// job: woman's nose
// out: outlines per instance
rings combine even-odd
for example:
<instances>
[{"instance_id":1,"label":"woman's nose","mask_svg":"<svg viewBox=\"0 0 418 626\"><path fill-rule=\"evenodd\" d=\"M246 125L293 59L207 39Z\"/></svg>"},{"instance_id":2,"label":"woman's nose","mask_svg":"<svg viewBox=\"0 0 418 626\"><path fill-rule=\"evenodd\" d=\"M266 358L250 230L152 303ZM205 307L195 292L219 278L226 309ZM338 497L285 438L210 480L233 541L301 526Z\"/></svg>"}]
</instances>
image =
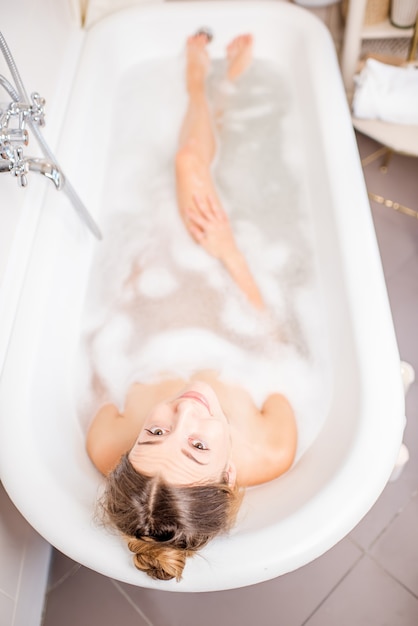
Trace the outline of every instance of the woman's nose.
<instances>
[{"instance_id":1,"label":"woman's nose","mask_svg":"<svg viewBox=\"0 0 418 626\"><path fill-rule=\"evenodd\" d=\"M176 409L175 416L172 427L172 434L174 438L183 441L186 436L193 430L193 416L190 411L190 408L183 406L178 405Z\"/></svg>"},{"instance_id":2,"label":"woman's nose","mask_svg":"<svg viewBox=\"0 0 418 626\"><path fill-rule=\"evenodd\" d=\"M179 403L176 411L177 421L179 425L184 423L189 420L191 420L196 417L198 417L199 412L199 408L194 402L189 400L186 400Z\"/></svg>"}]
</instances>

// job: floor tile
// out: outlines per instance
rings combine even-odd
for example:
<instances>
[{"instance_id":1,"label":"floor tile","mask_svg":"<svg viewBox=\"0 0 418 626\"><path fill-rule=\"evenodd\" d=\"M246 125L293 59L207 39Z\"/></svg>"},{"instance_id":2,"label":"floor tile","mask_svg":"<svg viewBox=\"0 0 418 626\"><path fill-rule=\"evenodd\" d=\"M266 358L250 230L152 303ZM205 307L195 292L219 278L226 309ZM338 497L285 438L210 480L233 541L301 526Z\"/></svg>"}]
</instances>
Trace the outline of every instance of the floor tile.
<instances>
[{"instance_id":1,"label":"floor tile","mask_svg":"<svg viewBox=\"0 0 418 626\"><path fill-rule=\"evenodd\" d=\"M391 159L386 173L382 173L381 169L382 159L378 159L368 164L364 164L363 169L365 177L368 183L374 186L369 191L401 203L414 205L417 201L418 183L416 176L418 169L418 162L416 158L405 155L395 154ZM381 148L380 144L372 140L361 133L356 133L357 140L360 156L362 160L376 150ZM411 206L411 208L418 210L418 206Z\"/></svg>"},{"instance_id":2,"label":"floor tile","mask_svg":"<svg viewBox=\"0 0 418 626\"><path fill-rule=\"evenodd\" d=\"M151 626L140 613L118 590L111 580L86 568L82 567L72 576L47 594L47 606L43 626L101 626L114 626L118 624L125 626Z\"/></svg>"},{"instance_id":3,"label":"floor tile","mask_svg":"<svg viewBox=\"0 0 418 626\"><path fill-rule=\"evenodd\" d=\"M418 597L418 496L417 494L397 516L373 546L370 554L375 560L381 566Z\"/></svg>"},{"instance_id":4,"label":"floor tile","mask_svg":"<svg viewBox=\"0 0 418 626\"><path fill-rule=\"evenodd\" d=\"M370 204L378 243L381 254L381 259L385 277L388 280L395 276L406 267L408 262L413 262L417 255L418 239L418 221L406 215L396 212L392 209L377 203L371 200ZM369 190L372 186L369 182L367 185Z\"/></svg>"},{"instance_id":5,"label":"floor tile","mask_svg":"<svg viewBox=\"0 0 418 626\"><path fill-rule=\"evenodd\" d=\"M53 550L48 583L48 592L52 591L76 573L80 569L81 565L75 562L71 559L57 550Z\"/></svg>"},{"instance_id":6,"label":"floor tile","mask_svg":"<svg viewBox=\"0 0 418 626\"><path fill-rule=\"evenodd\" d=\"M351 532L349 536L358 546L367 551L381 534L395 518L400 509L404 508L409 501L411 496L410 487L400 480L393 483L389 483L373 507L368 513Z\"/></svg>"},{"instance_id":7,"label":"floor tile","mask_svg":"<svg viewBox=\"0 0 418 626\"><path fill-rule=\"evenodd\" d=\"M370 204L386 278L393 276L404 264L408 259L412 259L418 252L418 220L398 212L393 209L371 200ZM390 200L398 202L418 211L418 160L408 156L394 155L385 175L380 170L380 159L363 168L367 191ZM377 143L360 133L356 134L361 159L370 154L380 147Z\"/></svg>"},{"instance_id":8,"label":"floor tile","mask_svg":"<svg viewBox=\"0 0 418 626\"><path fill-rule=\"evenodd\" d=\"M406 411L407 421L404 438L404 441L410 453L410 457L406 466L400 479L408 484L410 488L411 494L418 492L418 452L417 448L418 440L418 382L415 382L409 392L406 401Z\"/></svg>"},{"instance_id":9,"label":"floor tile","mask_svg":"<svg viewBox=\"0 0 418 626\"><path fill-rule=\"evenodd\" d=\"M304 626L415 626L418 622L418 599L411 594L401 585L368 557L364 556L359 563L348 575Z\"/></svg>"},{"instance_id":10,"label":"floor tile","mask_svg":"<svg viewBox=\"0 0 418 626\"><path fill-rule=\"evenodd\" d=\"M15 602L10 598L5 595L0 591L0 626L13 626L13 619L15 607Z\"/></svg>"},{"instance_id":11,"label":"floor tile","mask_svg":"<svg viewBox=\"0 0 418 626\"><path fill-rule=\"evenodd\" d=\"M0 483L0 551L2 567L0 567L0 591L11 597L16 597L19 579L21 563L23 556L26 535L30 529L28 524L14 505Z\"/></svg>"},{"instance_id":12,"label":"floor tile","mask_svg":"<svg viewBox=\"0 0 418 626\"><path fill-rule=\"evenodd\" d=\"M361 551L349 541L345 539L327 553L307 566L289 574L261 584L239 589L216 593L174 594L122 585L132 599L146 614L156 626L214 626L255 626L300 626L312 613L328 594L330 590L339 582L361 557Z\"/></svg>"},{"instance_id":13,"label":"floor tile","mask_svg":"<svg viewBox=\"0 0 418 626\"><path fill-rule=\"evenodd\" d=\"M405 272L401 267L397 273L391 277L387 279L387 286L394 325L400 354L402 359L411 363L414 368L418 368L418 333L414 331L417 322L418 300L418 265L416 261L417 254L412 262L416 265Z\"/></svg>"}]
</instances>

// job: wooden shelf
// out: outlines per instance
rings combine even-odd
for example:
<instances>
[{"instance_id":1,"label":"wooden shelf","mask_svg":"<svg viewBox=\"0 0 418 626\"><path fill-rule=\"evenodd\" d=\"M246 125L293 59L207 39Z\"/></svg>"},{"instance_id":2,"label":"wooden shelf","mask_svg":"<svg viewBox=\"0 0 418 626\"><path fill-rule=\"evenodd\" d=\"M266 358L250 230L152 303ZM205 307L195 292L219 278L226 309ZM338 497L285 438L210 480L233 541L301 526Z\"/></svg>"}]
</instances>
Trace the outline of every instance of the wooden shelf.
<instances>
[{"instance_id":1,"label":"wooden shelf","mask_svg":"<svg viewBox=\"0 0 418 626\"><path fill-rule=\"evenodd\" d=\"M388 18L386 20L380 23L369 26L364 26L361 33L361 39L373 39L402 38L410 38L413 36L414 28L399 28L392 25Z\"/></svg>"},{"instance_id":2,"label":"wooden shelf","mask_svg":"<svg viewBox=\"0 0 418 626\"><path fill-rule=\"evenodd\" d=\"M360 119L352 117L354 127L359 131L371 137L383 145L388 147L397 152L413 156L418 157L418 125L409 125L389 123L379 120Z\"/></svg>"},{"instance_id":3,"label":"wooden shelf","mask_svg":"<svg viewBox=\"0 0 418 626\"><path fill-rule=\"evenodd\" d=\"M367 0L354 0L349 3L340 61L342 74L347 95L348 101L351 102L354 91L354 76L357 71L363 40L413 39L414 34L414 27L404 29L393 26L388 18L379 24L364 26L364 19ZM352 121L355 128L359 131L372 138L396 152L418 157L418 125L410 125L390 123L377 119L360 119L353 117Z\"/></svg>"}]
</instances>

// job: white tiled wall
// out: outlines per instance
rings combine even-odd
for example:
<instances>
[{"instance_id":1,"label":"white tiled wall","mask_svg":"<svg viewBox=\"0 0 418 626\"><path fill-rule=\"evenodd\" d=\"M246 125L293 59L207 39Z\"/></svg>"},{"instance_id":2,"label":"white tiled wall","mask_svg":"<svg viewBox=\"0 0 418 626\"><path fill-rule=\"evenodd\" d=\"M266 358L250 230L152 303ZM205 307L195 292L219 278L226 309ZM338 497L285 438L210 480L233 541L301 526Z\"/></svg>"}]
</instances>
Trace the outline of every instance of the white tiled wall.
<instances>
[{"instance_id":1,"label":"white tiled wall","mask_svg":"<svg viewBox=\"0 0 418 626\"><path fill-rule=\"evenodd\" d=\"M11 51L28 94L37 91L47 100L46 115L45 137L54 141L62 118L61 112L54 105L63 89L61 87L65 79L60 70L73 45L74 38L79 30L77 17L68 0L21 0L14 2L7 0L0 0L0 29ZM28 188L24 189L18 188L17 182L7 173L1 175L0 198L0 284L22 206L26 197L30 191L30 179L37 175L30 175ZM6 62L0 53L0 73L10 80L10 74ZM33 157L37 147L34 139L30 139L29 145L24 153ZM7 92L0 90L0 102L7 103L9 99Z\"/></svg>"},{"instance_id":2,"label":"white tiled wall","mask_svg":"<svg viewBox=\"0 0 418 626\"><path fill-rule=\"evenodd\" d=\"M57 136L63 113L62 100L66 78L61 68L68 65L73 50L78 50L80 35L76 13L68 0L22 0L15 2L0 0L0 29L8 44L28 93L38 91L47 101L47 123L44 134L53 143ZM36 533L16 509L0 483L0 626L39 626L41 618L51 550L49 545ZM10 262L10 251L19 230L25 228L22 218L25 211L31 212L31 207L28 198L36 195L38 181L30 178L27 189L20 189L9 174L2 174L0 181L0 303L10 302L10 293L5 291L5 275ZM0 329L6 332L10 316L2 315L6 310L0 305ZM10 75L5 61L0 53L0 73L10 80ZM27 156L39 156L33 139L27 148ZM8 95L2 90L0 94L0 102L8 102ZM12 272L12 281L19 281L17 273ZM8 419L3 414L0 419Z\"/></svg>"}]
</instances>

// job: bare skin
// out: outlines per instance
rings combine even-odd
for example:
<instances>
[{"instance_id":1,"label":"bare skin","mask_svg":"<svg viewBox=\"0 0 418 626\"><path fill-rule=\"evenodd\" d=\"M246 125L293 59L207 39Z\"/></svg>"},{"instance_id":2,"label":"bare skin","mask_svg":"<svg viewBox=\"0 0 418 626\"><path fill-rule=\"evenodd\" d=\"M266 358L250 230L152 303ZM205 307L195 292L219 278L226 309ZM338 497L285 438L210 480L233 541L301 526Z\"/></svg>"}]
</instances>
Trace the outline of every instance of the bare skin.
<instances>
[{"instance_id":1,"label":"bare skin","mask_svg":"<svg viewBox=\"0 0 418 626\"><path fill-rule=\"evenodd\" d=\"M260 409L254 403L249 393L240 387L228 384L219 380L215 371L202 371L197 373L188 380L178 379L167 380L151 385L137 383L131 386L126 397L123 412L119 411L114 404L106 404L100 409L94 418L87 436L87 450L93 462L102 473L106 474L116 466L122 454L132 450L138 437L142 433L148 416L155 406L178 394L188 385L204 382L212 388L229 422L229 432L231 440L231 449L223 460L223 466L232 465L238 485L245 486L257 485L272 480L288 470L293 461L297 443L297 434L293 410L285 397L280 394L271 394ZM200 433L194 428L188 435L193 437ZM147 450L160 451L160 447L147 446ZM160 456L163 464L168 455ZM199 480L196 474L195 483ZM186 458L183 463L188 463Z\"/></svg>"},{"instance_id":2,"label":"bare skin","mask_svg":"<svg viewBox=\"0 0 418 626\"><path fill-rule=\"evenodd\" d=\"M271 394L260 408L256 406L249 393L240 387L220 381L215 371L196 372L189 380L171 379L152 384L134 383L128 391L122 413L113 403L102 406L93 419L87 438L87 450L93 462L104 475L114 468L123 454L129 451L131 464L143 473L159 471L167 481L177 484L190 484L201 481L207 470L206 479L218 479L221 471L227 471L231 484L236 481L242 486L251 486L272 480L289 469L294 459L297 443L297 433L293 409L282 394ZM198 35L187 39L187 84L189 102L180 137L179 150L176 159L177 190L179 211L190 234L209 254L219 259L236 283L255 307L264 308L263 300L244 258L237 246L227 217L218 198L210 171L215 149L212 121L205 93L206 76L209 68L206 36ZM243 35L234 39L227 49L229 79L234 80L244 72L252 59L252 36ZM203 391L210 407L192 397ZM155 443L160 445L145 445L144 441ZM189 395L183 398L185 388ZM200 463L190 457L196 457Z\"/></svg>"},{"instance_id":3,"label":"bare skin","mask_svg":"<svg viewBox=\"0 0 418 626\"><path fill-rule=\"evenodd\" d=\"M195 241L199 244L211 255L219 259L233 280L256 308L263 309L265 305L261 294L244 256L237 245L228 218L220 202L211 173L211 164L215 155L216 148L212 117L206 95L206 79L210 65L207 49L207 39L205 35L198 35L189 38L187 42L187 58L186 81L189 98L188 106L180 134L179 147L176 157L176 176L178 209L187 229ZM241 35L233 40L227 48L228 65L227 78L233 81L244 72L252 60L252 35Z\"/></svg>"},{"instance_id":4,"label":"bare skin","mask_svg":"<svg viewBox=\"0 0 418 626\"><path fill-rule=\"evenodd\" d=\"M228 68L227 72L227 76L229 80L233 81L241 75L251 63L252 59L253 37L249 34L244 34L233 39L227 47Z\"/></svg>"}]
</instances>

